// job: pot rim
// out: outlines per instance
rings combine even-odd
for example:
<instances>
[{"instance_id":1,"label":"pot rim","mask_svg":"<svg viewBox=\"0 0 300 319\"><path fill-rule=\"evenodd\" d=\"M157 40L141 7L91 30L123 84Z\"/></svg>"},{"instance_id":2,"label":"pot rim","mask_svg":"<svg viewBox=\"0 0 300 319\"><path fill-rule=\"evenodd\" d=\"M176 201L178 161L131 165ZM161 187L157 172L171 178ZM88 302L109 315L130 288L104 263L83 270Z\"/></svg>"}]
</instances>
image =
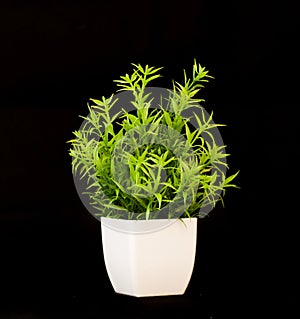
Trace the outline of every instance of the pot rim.
<instances>
[{"instance_id":1,"label":"pot rim","mask_svg":"<svg viewBox=\"0 0 300 319\"><path fill-rule=\"evenodd\" d=\"M106 227L114 231L131 234L146 234L155 232L160 231L170 226L179 221L184 223L187 228L186 223L189 222L193 223L197 222L197 217L184 218L162 219L135 220L119 219L112 218L106 217L101 217L101 228Z\"/></svg>"}]
</instances>

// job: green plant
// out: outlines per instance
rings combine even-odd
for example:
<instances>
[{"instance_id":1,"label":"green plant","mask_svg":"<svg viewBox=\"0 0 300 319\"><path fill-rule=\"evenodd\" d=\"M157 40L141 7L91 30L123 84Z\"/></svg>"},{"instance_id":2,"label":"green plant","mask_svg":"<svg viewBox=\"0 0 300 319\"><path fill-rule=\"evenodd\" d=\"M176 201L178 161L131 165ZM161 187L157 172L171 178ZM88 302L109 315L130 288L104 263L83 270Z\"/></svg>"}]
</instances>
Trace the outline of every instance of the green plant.
<instances>
[{"instance_id":1,"label":"green plant","mask_svg":"<svg viewBox=\"0 0 300 319\"><path fill-rule=\"evenodd\" d=\"M188 78L184 70L184 83L175 82L167 100L162 98L160 108L152 107L151 89L147 91L148 84L160 76L158 68L133 64L133 71L131 75L126 74L115 81L120 91L128 91L132 93L132 103L136 112L129 112L124 109L112 116L111 111L118 99L113 95L108 98L103 97L102 100L90 99L92 105L88 104L89 116L84 118L85 123L80 130L73 132L75 138L70 140L73 174L86 178L86 194L90 199L90 204L100 212L95 215L115 218L138 219L167 218L205 216L205 207L214 207L219 200L223 201L226 188L237 187L232 181L238 173L225 177L225 172L228 167L225 158L229 155L224 152L225 146L217 144L211 130L221 125L213 123L212 116L206 117L204 109L198 104L204 100L195 97L210 77L204 67L194 61L192 77ZM182 115L187 109L198 110L191 112L198 126L191 125L190 119Z\"/></svg>"}]
</instances>

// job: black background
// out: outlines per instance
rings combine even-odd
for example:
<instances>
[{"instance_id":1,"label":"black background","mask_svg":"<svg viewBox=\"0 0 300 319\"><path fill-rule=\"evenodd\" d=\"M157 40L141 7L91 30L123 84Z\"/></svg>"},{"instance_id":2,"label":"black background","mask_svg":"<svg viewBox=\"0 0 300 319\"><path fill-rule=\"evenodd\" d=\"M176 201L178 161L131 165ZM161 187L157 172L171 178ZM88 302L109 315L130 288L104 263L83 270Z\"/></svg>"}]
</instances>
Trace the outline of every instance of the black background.
<instances>
[{"instance_id":1,"label":"black background","mask_svg":"<svg viewBox=\"0 0 300 319\"><path fill-rule=\"evenodd\" d=\"M139 1L13 1L0 2L1 120L0 294L0 314L5 318L94 318L117 315L127 318L180 317L195 313L198 318L244 318L253 313L254 318L272 318L271 312L282 313L282 318L295 318L299 303L299 285L297 256L299 252L297 179L299 156L298 127L299 55L299 13L292 1L277 2L241 1L183 1L179 3L168 1L143 2ZM225 209L219 206L206 218L198 221L198 240L196 264L189 287L183 296L139 299L117 295L113 291L105 270L102 252L100 225L84 208L76 192L72 177L67 141L72 137L71 132L79 128L81 121L78 115L87 115L87 99L108 96L115 91L114 79L131 70L130 62L164 67L163 78L156 81L156 86L170 87L172 79L182 80L182 70L192 67L194 57L215 77L202 92L207 110L214 110L215 122L228 124L220 130L228 151L232 155L228 160L232 172L241 171L237 181L242 189L229 191L225 199Z\"/></svg>"}]
</instances>

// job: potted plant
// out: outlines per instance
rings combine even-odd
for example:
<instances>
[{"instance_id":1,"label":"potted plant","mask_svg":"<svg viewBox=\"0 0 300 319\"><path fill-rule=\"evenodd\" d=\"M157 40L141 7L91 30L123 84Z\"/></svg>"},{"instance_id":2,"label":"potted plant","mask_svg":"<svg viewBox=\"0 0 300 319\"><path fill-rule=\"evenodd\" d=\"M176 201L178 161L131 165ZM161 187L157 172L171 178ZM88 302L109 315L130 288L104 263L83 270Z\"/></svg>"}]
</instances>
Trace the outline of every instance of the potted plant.
<instances>
[{"instance_id":1,"label":"potted plant","mask_svg":"<svg viewBox=\"0 0 300 319\"><path fill-rule=\"evenodd\" d=\"M218 129L219 124L215 124L212 118L199 103L204 101L196 97L203 85L211 77L205 69L195 61L190 79L184 70L184 83L174 82L172 89L150 87L149 83L159 77L161 68L157 68L133 64L132 72L115 81L122 92L100 100L92 99L88 106L89 114L85 117L80 129L74 132L74 139L70 140L73 174L78 193L87 208L101 223L102 240L105 265L114 290L119 293L135 296L150 296L183 294L187 288L193 270L196 248L197 218L206 216L224 196L227 188L237 186L231 182L239 172L226 176L227 168L225 147Z\"/></svg>"}]
</instances>

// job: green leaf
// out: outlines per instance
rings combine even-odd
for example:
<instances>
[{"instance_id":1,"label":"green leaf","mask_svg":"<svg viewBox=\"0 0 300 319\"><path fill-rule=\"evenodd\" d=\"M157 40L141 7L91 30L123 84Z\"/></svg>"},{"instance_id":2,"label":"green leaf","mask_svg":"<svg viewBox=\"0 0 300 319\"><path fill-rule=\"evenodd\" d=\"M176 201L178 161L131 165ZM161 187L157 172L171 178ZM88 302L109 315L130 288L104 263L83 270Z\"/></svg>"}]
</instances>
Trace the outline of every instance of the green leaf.
<instances>
[{"instance_id":1,"label":"green leaf","mask_svg":"<svg viewBox=\"0 0 300 319\"><path fill-rule=\"evenodd\" d=\"M239 171L233 175L230 176L226 178L224 183L225 185L223 186L230 186L228 185L232 186L233 185L229 184L232 180L236 178L236 177L239 173L241 171Z\"/></svg>"}]
</instances>

